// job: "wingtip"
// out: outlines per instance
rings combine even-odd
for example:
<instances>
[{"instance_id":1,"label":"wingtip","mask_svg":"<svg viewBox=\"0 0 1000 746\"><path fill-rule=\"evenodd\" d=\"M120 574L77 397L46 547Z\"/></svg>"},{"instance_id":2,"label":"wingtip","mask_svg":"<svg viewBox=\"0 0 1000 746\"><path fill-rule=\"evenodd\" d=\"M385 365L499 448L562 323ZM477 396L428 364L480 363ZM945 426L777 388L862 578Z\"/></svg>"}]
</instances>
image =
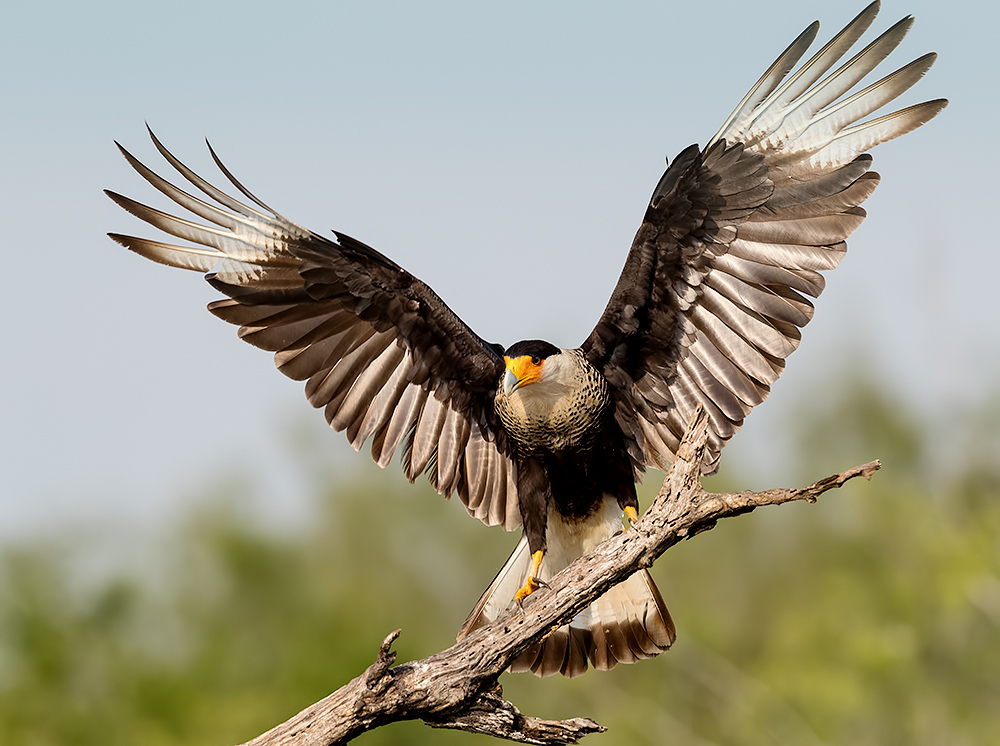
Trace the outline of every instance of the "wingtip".
<instances>
[{"instance_id":1,"label":"wingtip","mask_svg":"<svg viewBox=\"0 0 1000 746\"><path fill-rule=\"evenodd\" d=\"M204 140L207 148L213 160L220 169L225 173L228 171L220 158L217 154L212 145L208 137L205 137Z\"/></svg>"},{"instance_id":2,"label":"wingtip","mask_svg":"<svg viewBox=\"0 0 1000 746\"><path fill-rule=\"evenodd\" d=\"M169 162L175 160L172 154L166 148L147 123L146 123L147 132L157 151Z\"/></svg>"},{"instance_id":3,"label":"wingtip","mask_svg":"<svg viewBox=\"0 0 1000 746\"><path fill-rule=\"evenodd\" d=\"M107 233L107 235L110 238L116 243L126 248L131 249L131 244L130 237L125 235L112 232Z\"/></svg>"},{"instance_id":4,"label":"wingtip","mask_svg":"<svg viewBox=\"0 0 1000 746\"><path fill-rule=\"evenodd\" d=\"M804 54L807 48L811 47L818 35L821 25L820 21L816 19L808 25L790 45L785 51L786 52L793 47L798 45L802 45L802 53Z\"/></svg>"},{"instance_id":5,"label":"wingtip","mask_svg":"<svg viewBox=\"0 0 1000 746\"><path fill-rule=\"evenodd\" d=\"M127 198L120 194L110 189L102 189L103 193L109 198L121 207L123 201L127 200Z\"/></svg>"},{"instance_id":6,"label":"wingtip","mask_svg":"<svg viewBox=\"0 0 1000 746\"><path fill-rule=\"evenodd\" d=\"M162 144L152 129L148 121L145 121L144 124L146 128L148 136L157 148L158 150L162 148Z\"/></svg>"},{"instance_id":7,"label":"wingtip","mask_svg":"<svg viewBox=\"0 0 1000 746\"><path fill-rule=\"evenodd\" d=\"M929 121L936 116L949 105L949 99L945 98L939 98L926 102L925 105L931 112L926 121Z\"/></svg>"},{"instance_id":8,"label":"wingtip","mask_svg":"<svg viewBox=\"0 0 1000 746\"><path fill-rule=\"evenodd\" d=\"M907 15L891 26L883 35L884 36L889 34L899 29L903 29L900 39L902 39L909 31L915 21L915 17L912 15Z\"/></svg>"},{"instance_id":9,"label":"wingtip","mask_svg":"<svg viewBox=\"0 0 1000 746\"><path fill-rule=\"evenodd\" d=\"M136 204L135 201L121 194L109 189L104 189L104 194L123 209L132 214L135 214L133 206Z\"/></svg>"}]
</instances>

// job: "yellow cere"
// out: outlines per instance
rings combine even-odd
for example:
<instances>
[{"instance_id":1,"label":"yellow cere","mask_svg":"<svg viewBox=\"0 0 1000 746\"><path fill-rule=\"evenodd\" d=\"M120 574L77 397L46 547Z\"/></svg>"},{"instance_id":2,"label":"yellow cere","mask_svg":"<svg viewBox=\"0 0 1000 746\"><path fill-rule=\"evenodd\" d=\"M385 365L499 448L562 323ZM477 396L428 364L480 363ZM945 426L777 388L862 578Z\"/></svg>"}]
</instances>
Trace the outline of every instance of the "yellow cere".
<instances>
[{"instance_id":1,"label":"yellow cere","mask_svg":"<svg viewBox=\"0 0 1000 746\"><path fill-rule=\"evenodd\" d=\"M538 381L541 376L542 363L538 359L528 355L524 355L516 358L511 358L505 357L506 368L516 377L518 388Z\"/></svg>"}]
</instances>

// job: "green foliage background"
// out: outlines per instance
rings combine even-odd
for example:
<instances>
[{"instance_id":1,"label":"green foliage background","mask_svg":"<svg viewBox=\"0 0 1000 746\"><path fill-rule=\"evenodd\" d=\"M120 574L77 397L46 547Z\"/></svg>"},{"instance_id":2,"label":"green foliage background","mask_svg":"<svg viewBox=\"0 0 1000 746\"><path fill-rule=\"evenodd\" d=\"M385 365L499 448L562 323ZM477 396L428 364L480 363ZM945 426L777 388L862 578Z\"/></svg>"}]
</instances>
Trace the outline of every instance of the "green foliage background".
<instances>
[{"instance_id":1,"label":"green foliage background","mask_svg":"<svg viewBox=\"0 0 1000 746\"><path fill-rule=\"evenodd\" d=\"M880 456L885 466L870 485L854 483L814 505L789 505L730 520L667 553L653 570L680 630L675 648L656 660L570 681L506 675L502 680L507 696L528 713L548 717L592 716L611 730L585 742L625 744L1000 744L1000 461L990 411L953 425L944 450L888 396L860 382L842 397L790 424L795 462L802 482ZM281 721L363 671L386 633L400 626L399 660L419 658L445 647L517 537L483 527L423 487L408 487L397 473L354 468L348 478L317 465L311 474L317 495L315 516L296 530L274 528L244 514L240 480L206 495L199 510L163 537L153 538L113 572L82 572L88 557L114 536L73 536L5 548L0 559L0 744L31 746L144 744L222 745L245 741ZM362 744L487 742L483 739L402 722L361 737ZM737 475L709 480L709 488L747 487ZM645 487L645 504L658 486L655 476Z\"/></svg>"}]
</instances>

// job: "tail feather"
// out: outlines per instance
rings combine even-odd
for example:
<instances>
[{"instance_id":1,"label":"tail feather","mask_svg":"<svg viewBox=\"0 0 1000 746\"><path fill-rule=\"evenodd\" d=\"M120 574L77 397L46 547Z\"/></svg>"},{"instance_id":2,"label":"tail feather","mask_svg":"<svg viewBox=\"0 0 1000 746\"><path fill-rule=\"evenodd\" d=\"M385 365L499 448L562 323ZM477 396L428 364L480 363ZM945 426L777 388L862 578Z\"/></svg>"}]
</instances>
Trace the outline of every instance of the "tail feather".
<instances>
[{"instance_id":1,"label":"tail feather","mask_svg":"<svg viewBox=\"0 0 1000 746\"><path fill-rule=\"evenodd\" d=\"M539 643L526 649L511 663L511 672L531 671L542 678L556 673L572 678L585 673L590 665L599 670L610 670L620 663L631 663L653 657L669 648L676 637L674 624L655 584L646 570L641 570L607 592L578 614L569 624L557 629ZM514 594L524 583L530 570L530 551L524 537L472 611L459 632L459 639L495 620L510 608ZM549 579L583 552L568 551L567 541L559 542L559 532L549 530L549 550L540 570L541 580ZM593 521L589 544L612 535L621 525L620 511L605 511ZM550 516L549 527L558 526ZM614 523L607 520L609 512L614 518Z\"/></svg>"}]
</instances>

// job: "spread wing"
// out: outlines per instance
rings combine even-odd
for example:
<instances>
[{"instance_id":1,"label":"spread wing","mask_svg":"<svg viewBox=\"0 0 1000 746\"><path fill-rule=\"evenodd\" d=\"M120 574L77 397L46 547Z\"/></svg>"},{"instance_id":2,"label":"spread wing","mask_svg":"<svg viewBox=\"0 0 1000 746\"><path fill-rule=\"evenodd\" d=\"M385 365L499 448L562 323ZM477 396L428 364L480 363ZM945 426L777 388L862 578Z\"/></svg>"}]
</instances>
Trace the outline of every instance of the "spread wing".
<instances>
[{"instance_id":1,"label":"spread wing","mask_svg":"<svg viewBox=\"0 0 1000 746\"><path fill-rule=\"evenodd\" d=\"M493 416L493 396L504 367L501 349L485 342L460 320L428 286L370 247L338 232L334 241L295 225L262 203L236 181L212 152L218 167L254 206L242 203L206 182L177 160L150 132L157 149L176 171L212 201L197 198L154 173L122 148L125 158L151 185L206 224L171 215L112 192L106 193L124 209L166 233L196 245L186 246L115 234L111 237L140 255L160 263L206 273L206 279L229 298L209 304L211 313L239 327L239 337L274 354L278 369L294 380L303 380L309 403L323 410L330 426L344 431L355 450L370 440L373 459L384 468L402 443L402 469L411 482L425 470L436 491L447 496L456 491L470 513L489 525L503 524L509 531L520 524L512 462L507 458L503 434Z\"/></svg>"},{"instance_id":2,"label":"spread wing","mask_svg":"<svg viewBox=\"0 0 1000 746\"><path fill-rule=\"evenodd\" d=\"M803 66L788 75L816 36L818 23L812 24L792 43L751 90L703 151L694 145L681 153L658 183L630 251L622 275L599 322L582 347L591 362L605 373L614 391L617 421L623 429L636 472L648 466L663 468L671 461L694 407L701 402L711 414L711 428L705 473L716 470L720 450L754 407L765 399L800 339L800 331L814 313L811 301L825 288L822 272L836 267L846 252L845 240L866 217L861 205L879 183L866 150L926 123L948 103L943 100L931 101L862 122L922 78L936 57L930 53L850 96L849 91L899 44L913 20L906 18L828 75L870 25L879 9L877 1L867 8Z\"/></svg>"}]
</instances>

